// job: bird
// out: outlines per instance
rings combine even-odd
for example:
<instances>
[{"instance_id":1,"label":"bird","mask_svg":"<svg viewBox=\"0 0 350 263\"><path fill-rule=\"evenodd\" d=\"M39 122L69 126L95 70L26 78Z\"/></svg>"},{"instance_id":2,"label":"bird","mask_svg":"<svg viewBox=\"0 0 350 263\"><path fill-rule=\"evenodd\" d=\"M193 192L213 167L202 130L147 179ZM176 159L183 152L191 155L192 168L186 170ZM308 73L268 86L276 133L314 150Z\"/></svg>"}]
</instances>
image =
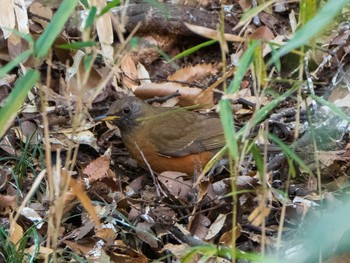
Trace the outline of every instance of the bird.
<instances>
[{"instance_id":1,"label":"bird","mask_svg":"<svg viewBox=\"0 0 350 263\"><path fill-rule=\"evenodd\" d=\"M225 144L225 139L223 130L220 119L217 115L207 114L202 114L182 108L168 107L156 107L134 96L127 96L116 101L112 104L106 114L95 118L96 121L109 121L119 128L122 140L132 158L135 159L142 168L147 169L151 167L154 172L161 173L167 171L173 171L185 173L190 176L200 173L201 171L210 160Z\"/></svg>"}]
</instances>

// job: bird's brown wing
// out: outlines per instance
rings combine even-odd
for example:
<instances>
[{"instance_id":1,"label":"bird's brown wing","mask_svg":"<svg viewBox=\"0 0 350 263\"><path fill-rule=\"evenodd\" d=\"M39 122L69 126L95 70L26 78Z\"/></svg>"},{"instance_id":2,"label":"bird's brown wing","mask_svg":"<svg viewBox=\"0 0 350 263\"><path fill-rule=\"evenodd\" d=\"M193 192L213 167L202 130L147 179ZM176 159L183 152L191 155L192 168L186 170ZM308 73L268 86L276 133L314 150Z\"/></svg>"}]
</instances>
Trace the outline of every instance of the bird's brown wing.
<instances>
[{"instance_id":1,"label":"bird's brown wing","mask_svg":"<svg viewBox=\"0 0 350 263\"><path fill-rule=\"evenodd\" d=\"M207 151L218 150L225 145L225 142L221 123L219 118L202 115L192 112L175 112L169 116L159 117L156 122L160 125L149 125L150 129L149 132L154 144L156 145L158 152L161 155L172 157L177 157L200 153L200 152Z\"/></svg>"}]
</instances>

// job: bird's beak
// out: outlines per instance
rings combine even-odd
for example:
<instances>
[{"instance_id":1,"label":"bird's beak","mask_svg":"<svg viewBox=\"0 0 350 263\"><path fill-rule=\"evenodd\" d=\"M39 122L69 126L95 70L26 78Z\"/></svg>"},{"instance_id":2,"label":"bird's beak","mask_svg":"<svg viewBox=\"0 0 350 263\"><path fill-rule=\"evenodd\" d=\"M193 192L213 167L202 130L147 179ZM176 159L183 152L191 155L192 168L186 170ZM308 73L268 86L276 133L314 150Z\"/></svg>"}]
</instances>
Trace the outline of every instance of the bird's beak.
<instances>
[{"instance_id":1,"label":"bird's beak","mask_svg":"<svg viewBox=\"0 0 350 263\"><path fill-rule=\"evenodd\" d=\"M115 116L101 115L103 116L99 116L93 119L95 122L102 121L112 121L116 119L117 119L121 118L119 116Z\"/></svg>"}]
</instances>

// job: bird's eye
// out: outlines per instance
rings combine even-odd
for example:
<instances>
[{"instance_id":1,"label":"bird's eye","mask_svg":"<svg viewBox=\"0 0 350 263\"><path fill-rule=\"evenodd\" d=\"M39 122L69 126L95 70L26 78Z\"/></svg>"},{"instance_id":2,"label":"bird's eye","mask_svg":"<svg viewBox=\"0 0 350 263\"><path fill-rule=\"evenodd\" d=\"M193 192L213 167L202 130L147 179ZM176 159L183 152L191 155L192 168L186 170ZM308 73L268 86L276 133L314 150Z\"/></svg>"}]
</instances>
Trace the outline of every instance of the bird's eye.
<instances>
[{"instance_id":1,"label":"bird's eye","mask_svg":"<svg viewBox=\"0 0 350 263\"><path fill-rule=\"evenodd\" d=\"M127 107L122 110L123 114L127 115L128 114L132 111L131 110L129 107Z\"/></svg>"}]
</instances>

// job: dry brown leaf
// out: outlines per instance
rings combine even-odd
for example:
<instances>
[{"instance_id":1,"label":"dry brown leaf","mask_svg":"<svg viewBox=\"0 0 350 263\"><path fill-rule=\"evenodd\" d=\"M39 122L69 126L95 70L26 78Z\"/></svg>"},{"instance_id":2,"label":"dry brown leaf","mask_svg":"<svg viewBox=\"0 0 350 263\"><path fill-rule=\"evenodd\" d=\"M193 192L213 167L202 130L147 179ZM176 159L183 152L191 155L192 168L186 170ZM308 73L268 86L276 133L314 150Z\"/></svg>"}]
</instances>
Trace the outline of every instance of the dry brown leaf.
<instances>
[{"instance_id":1,"label":"dry brown leaf","mask_svg":"<svg viewBox=\"0 0 350 263\"><path fill-rule=\"evenodd\" d=\"M269 215L271 209L269 207L265 207L261 208L262 207L256 207L251 213L248 217L248 221L250 221L252 225L256 226L260 226L268 215Z\"/></svg>"},{"instance_id":2,"label":"dry brown leaf","mask_svg":"<svg viewBox=\"0 0 350 263\"><path fill-rule=\"evenodd\" d=\"M224 233L220 238L219 243L223 245L228 246L228 247L232 245L232 241L233 235L232 230L229 231ZM236 240L241 234L241 229L242 229L240 224L237 224L236 228L235 226L235 234Z\"/></svg>"},{"instance_id":3,"label":"dry brown leaf","mask_svg":"<svg viewBox=\"0 0 350 263\"><path fill-rule=\"evenodd\" d=\"M252 5L252 2L249 0L239 0L238 2L243 11L245 11L249 9Z\"/></svg>"},{"instance_id":4,"label":"dry brown leaf","mask_svg":"<svg viewBox=\"0 0 350 263\"><path fill-rule=\"evenodd\" d=\"M210 76L215 75L218 73L218 68L222 65L218 64L215 65L211 64L197 64L197 65L185 67L178 70L173 74L169 76L168 76L167 80L171 81L186 82L192 82L199 81Z\"/></svg>"},{"instance_id":5,"label":"dry brown leaf","mask_svg":"<svg viewBox=\"0 0 350 263\"><path fill-rule=\"evenodd\" d=\"M172 195L176 198L178 198L185 201L191 199L189 195L193 192L192 188L193 184L192 180L184 180L183 177L187 176L186 174L178 172L172 172L168 171L170 172L165 172L161 173L158 177L159 181L163 183L164 185Z\"/></svg>"},{"instance_id":6,"label":"dry brown leaf","mask_svg":"<svg viewBox=\"0 0 350 263\"><path fill-rule=\"evenodd\" d=\"M73 251L78 254L82 254L87 255L92 251L96 243L96 240L91 238L87 238L77 242L78 241L73 241L65 240L61 241L64 243Z\"/></svg>"},{"instance_id":7,"label":"dry brown leaf","mask_svg":"<svg viewBox=\"0 0 350 263\"><path fill-rule=\"evenodd\" d=\"M14 210L17 204L16 203L16 196L4 195L0 195L0 214L3 215L7 215Z\"/></svg>"},{"instance_id":8,"label":"dry brown leaf","mask_svg":"<svg viewBox=\"0 0 350 263\"><path fill-rule=\"evenodd\" d=\"M142 99L147 99L152 98L156 96L163 97L161 96L166 96L177 93L180 93L181 95L179 98L179 106L189 106L199 104L205 108L211 108L214 104L213 100L212 93L208 96L202 97L203 90L198 88L192 88L176 83L153 83L151 84L146 84L138 86L134 91L136 96Z\"/></svg>"},{"instance_id":9,"label":"dry brown leaf","mask_svg":"<svg viewBox=\"0 0 350 263\"><path fill-rule=\"evenodd\" d=\"M191 247L188 244L184 243L179 245L175 245L170 243L167 243L163 246L162 251L162 252L166 250L172 251L170 252L178 259L180 259L188 253L186 250L187 250Z\"/></svg>"},{"instance_id":10,"label":"dry brown leaf","mask_svg":"<svg viewBox=\"0 0 350 263\"><path fill-rule=\"evenodd\" d=\"M125 245L123 241L119 240L115 240L115 250L110 252L109 255L111 259L114 262L119 262L138 263L148 263L149 261L146 256L136 251ZM117 253L120 251L122 253Z\"/></svg>"},{"instance_id":11,"label":"dry brown leaf","mask_svg":"<svg viewBox=\"0 0 350 263\"><path fill-rule=\"evenodd\" d=\"M53 13L50 7L44 6L38 1L36 1L32 3L29 8L29 12L31 13L31 20L39 24L40 24L43 29L47 27L48 23L50 22L53 15Z\"/></svg>"},{"instance_id":12,"label":"dry brown leaf","mask_svg":"<svg viewBox=\"0 0 350 263\"><path fill-rule=\"evenodd\" d=\"M88 235L93 229L94 231L95 223L89 218L86 220L84 220L83 225L79 228L73 230L70 234L65 236L64 239L69 239L74 238L75 241L78 241L82 239Z\"/></svg>"},{"instance_id":13,"label":"dry brown leaf","mask_svg":"<svg viewBox=\"0 0 350 263\"><path fill-rule=\"evenodd\" d=\"M252 39L254 39L266 41L266 42L271 40L274 39L274 35L272 31L266 26L262 26L255 30L249 37Z\"/></svg>"},{"instance_id":14,"label":"dry brown leaf","mask_svg":"<svg viewBox=\"0 0 350 263\"><path fill-rule=\"evenodd\" d=\"M195 214L197 215L191 217L189 222L187 226L187 230L189 230L192 236L195 236L202 240L207 236L208 232L208 227L210 226L211 222L208 218L203 215L199 214Z\"/></svg>"},{"instance_id":15,"label":"dry brown leaf","mask_svg":"<svg viewBox=\"0 0 350 263\"><path fill-rule=\"evenodd\" d=\"M104 240L107 244L108 245L113 245L116 237L116 233L110 228L104 228L97 231L96 236Z\"/></svg>"},{"instance_id":16,"label":"dry brown leaf","mask_svg":"<svg viewBox=\"0 0 350 263\"><path fill-rule=\"evenodd\" d=\"M137 224L137 225L134 229L137 236L143 241L149 245L153 248L158 248L158 241L156 236L152 230L151 231L152 224L145 222L141 222Z\"/></svg>"},{"instance_id":17,"label":"dry brown leaf","mask_svg":"<svg viewBox=\"0 0 350 263\"><path fill-rule=\"evenodd\" d=\"M110 158L106 156L101 156L97 158L87 165L83 171L84 174L89 176L90 180L90 183L92 183L97 180L102 179L100 178L106 177L107 172L110 166Z\"/></svg>"},{"instance_id":18,"label":"dry brown leaf","mask_svg":"<svg viewBox=\"0 0 350 263\"><path fill-rule=\"evenodd\" d=\"M126 195L129 197L133 196L139 193L140 188L141 190L142 185L146 178L146 177L147 176L143 175L141 176L140 176L131 181L130 183L126 188Z\"/></svg>"},{"instance_id":19,"label":"dry brown leaf","mask_svg":"<svg viewBox=\"0 0 350 263\"><path fill-rule=\"evenodd\" d=\"M20 246L19 242L23 237L24 232L22 227L15 222L13 222L9 231L10 235L9 239L16 247L17 248Z\"/></svg>"},{"instance_id":20,"label":"dry brown leaf","mask_svg":"<svg viewBox=\"0 0 350 263\"><path fill-rule=\"evenodd\" d=\"M85 183L82 181L77 181L71 177L70 182L70 186L75 196L78 198L85 209L89 214L95 223L97 228L101 230L101 224L91 200L88 196L85 191Z\"/></svg>"},{"instance_id":21,"label":"dry brown leaf","mask_svg":"<svg viewBox=\"0 0 350 263\"><path fill-rule=\"evenodd\" d=\"M137 70L134 59L130 53L126 53L121 60L120 66L123 73L122 78L123 85L132 90L138 86L139 84L137 80L138 79Z\"/></svg>"}]
</instances>

